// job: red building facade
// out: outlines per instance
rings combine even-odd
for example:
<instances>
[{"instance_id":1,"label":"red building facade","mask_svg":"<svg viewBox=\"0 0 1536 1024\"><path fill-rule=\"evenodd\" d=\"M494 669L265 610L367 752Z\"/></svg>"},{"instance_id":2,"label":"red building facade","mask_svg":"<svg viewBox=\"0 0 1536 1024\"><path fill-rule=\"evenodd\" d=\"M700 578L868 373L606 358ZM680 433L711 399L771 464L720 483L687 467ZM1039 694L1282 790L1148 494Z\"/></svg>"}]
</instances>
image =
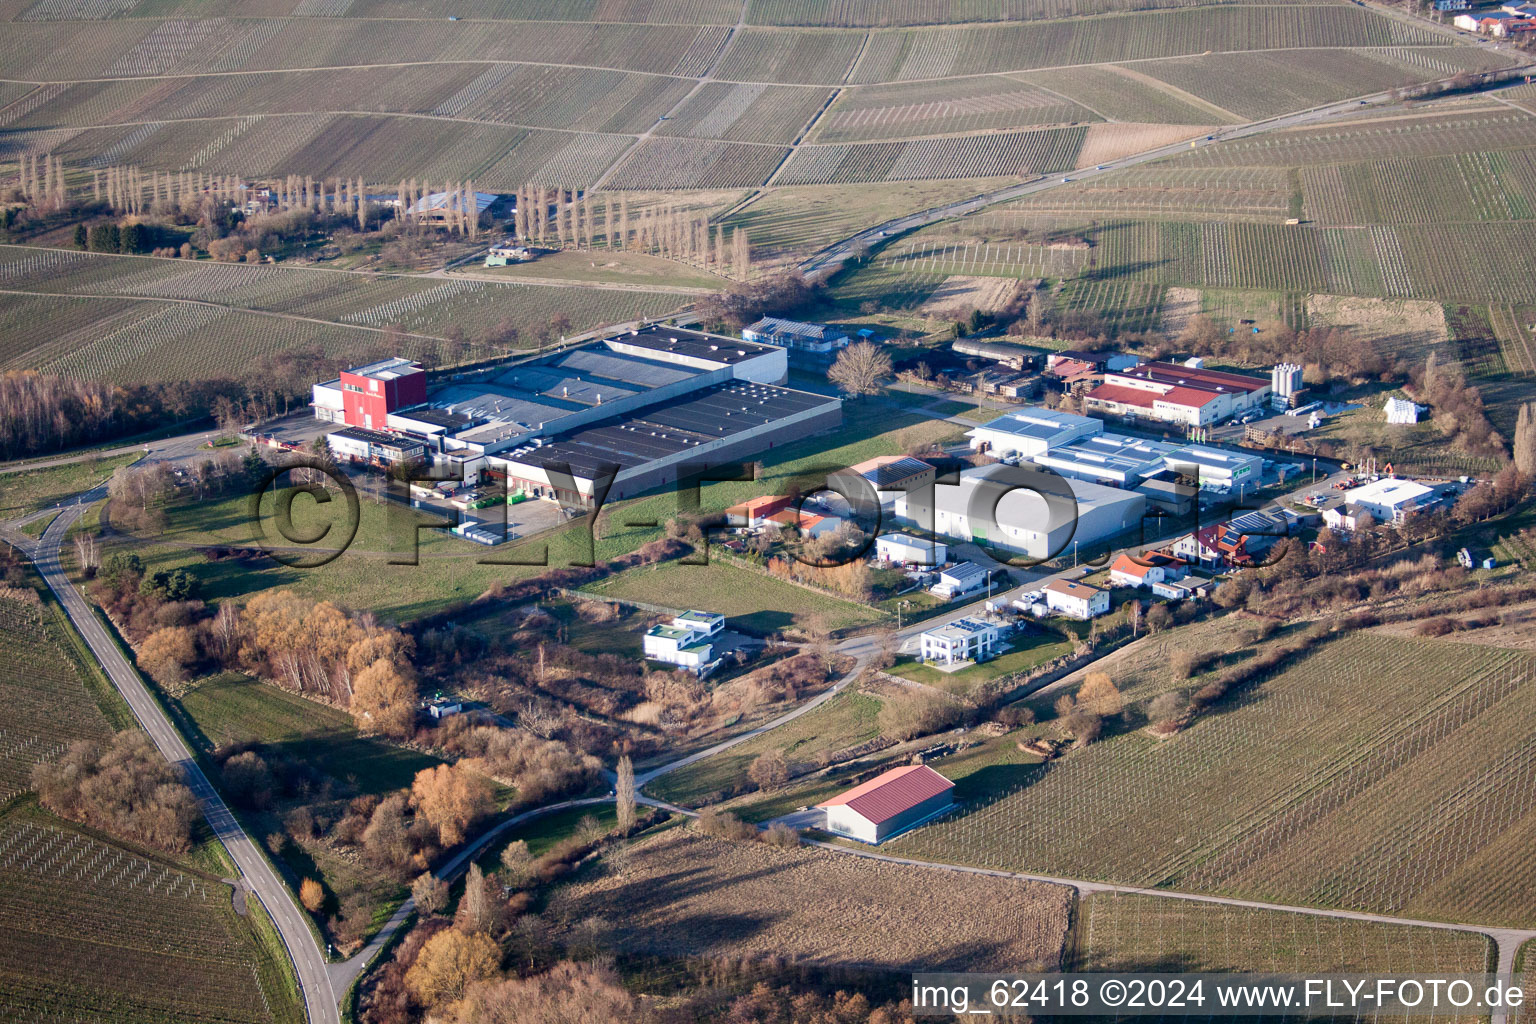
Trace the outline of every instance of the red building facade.
<instances>
[{"instance_id":1,"label":"red building facade","mask_svg":"<svg viewBox=\"0 0 1536 1024\"><path fill-rule=\"evenodd\" d=\"M426 402L426 376L420 365L405 359L397 358L342 371L339 376L343 399L343 420L348 426L383 430L388 413Z\"/></svg>"}]
</instances>

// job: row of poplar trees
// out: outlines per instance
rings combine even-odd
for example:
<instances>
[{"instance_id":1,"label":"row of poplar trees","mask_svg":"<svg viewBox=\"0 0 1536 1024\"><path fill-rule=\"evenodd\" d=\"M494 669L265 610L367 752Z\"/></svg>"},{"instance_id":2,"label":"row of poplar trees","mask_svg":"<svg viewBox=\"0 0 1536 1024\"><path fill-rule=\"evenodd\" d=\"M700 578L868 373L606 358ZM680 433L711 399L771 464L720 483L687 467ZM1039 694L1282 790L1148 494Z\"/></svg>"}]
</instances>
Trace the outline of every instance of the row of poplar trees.
<instances>
[{"instance_id":1,"label":"row of poplar trees","mask_svg":"<svg viewBox=\"0 0 1536 1024\"><path fill-rule=\"evenodd\" d=\"M589 249L602 248L646 252L696 265L723 276L746 280L751 270L750 240L745 229L735 228L728 232L718 223L712 224L706 215L669 204L644 206L631 213L627 195L594 194L528 184L518 191L514 231L525 242Z\"/></svg>"}]
</instances>

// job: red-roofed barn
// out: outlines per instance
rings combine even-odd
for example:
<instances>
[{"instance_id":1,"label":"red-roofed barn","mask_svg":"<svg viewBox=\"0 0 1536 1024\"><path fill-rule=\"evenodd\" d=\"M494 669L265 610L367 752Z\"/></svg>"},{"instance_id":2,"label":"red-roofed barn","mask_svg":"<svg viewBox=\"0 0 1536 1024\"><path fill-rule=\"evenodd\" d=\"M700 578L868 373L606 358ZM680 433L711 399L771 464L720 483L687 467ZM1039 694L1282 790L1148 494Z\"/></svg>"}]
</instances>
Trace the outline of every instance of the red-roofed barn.
<instances>
[{"instance_id":1,"label":"red-roofed barn","mask_svg":"<svg viewBox=\"0 0 1536 1024\"><path fill-rule=\"evenodd\" d=\"M910 765L890 770L817 806L826 810L827 831L869 843L878 843L952 808L954 784L926 765Z\"/></svg>"}]
</instances>

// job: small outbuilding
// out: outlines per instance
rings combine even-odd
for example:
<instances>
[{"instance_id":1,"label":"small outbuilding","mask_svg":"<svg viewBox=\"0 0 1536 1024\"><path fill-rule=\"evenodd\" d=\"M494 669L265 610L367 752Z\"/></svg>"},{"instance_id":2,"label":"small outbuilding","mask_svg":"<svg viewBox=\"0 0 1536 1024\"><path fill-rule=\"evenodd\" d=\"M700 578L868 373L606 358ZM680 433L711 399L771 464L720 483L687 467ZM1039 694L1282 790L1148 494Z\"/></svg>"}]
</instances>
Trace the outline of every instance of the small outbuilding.
<instances>
[{"instance_id":1,"label":"small outbuilding","mask_svg":"<svg viewBox=\"0 0 1536 1024\"><path fill-rule=\"evenodd\" d=\"M871 844L877 844L946 812L953 807L953 783L926 765L909 765L890 770L816 806L826 810L826 831Z\"/></svg>"}]
</instances>

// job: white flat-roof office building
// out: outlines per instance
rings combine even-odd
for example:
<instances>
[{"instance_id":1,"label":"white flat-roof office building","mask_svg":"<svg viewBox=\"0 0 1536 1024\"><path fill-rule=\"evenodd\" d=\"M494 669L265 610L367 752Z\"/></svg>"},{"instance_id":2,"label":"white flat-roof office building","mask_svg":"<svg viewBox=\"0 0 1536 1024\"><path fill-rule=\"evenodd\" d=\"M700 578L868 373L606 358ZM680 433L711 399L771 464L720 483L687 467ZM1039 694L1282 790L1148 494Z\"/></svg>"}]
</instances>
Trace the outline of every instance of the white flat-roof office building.
<instances>
[{"instance_id":1,"label":"white flat-roof office building","mask_svg":"<svg viewBox=\"0 0 1536 1024\"><path fill-rule=\"evenodd\" d=\"M1026 458L1031 458L1054 448L1103 432L1103 423L1098 419L1042 408L1028 408L1007 413L967 433L973 449L986 451L998 458L1016 454Z\"/></svg>"}]
</instances>

